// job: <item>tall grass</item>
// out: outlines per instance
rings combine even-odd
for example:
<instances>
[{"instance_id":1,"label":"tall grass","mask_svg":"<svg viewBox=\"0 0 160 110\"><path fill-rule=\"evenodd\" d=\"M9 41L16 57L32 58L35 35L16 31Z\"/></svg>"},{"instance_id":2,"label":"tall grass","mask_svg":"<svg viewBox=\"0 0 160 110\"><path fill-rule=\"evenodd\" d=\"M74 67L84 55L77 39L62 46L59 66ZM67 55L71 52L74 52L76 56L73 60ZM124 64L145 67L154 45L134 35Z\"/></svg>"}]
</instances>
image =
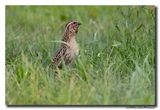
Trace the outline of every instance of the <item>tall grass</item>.
<instances>
[{"instance_id":1,"label":"tall grass","mask_svg":"<svg viewBox=\"0 0 160 110\"><path fill-rule=\"evenodd\" d=\"M151 6L77 6L6 6L6 84L6 104L10 105L85 105L155 105L155 44L156 43L155 38L155 8ZM54 78L54 71L49 68L52 58L60 43L53 42L56 40L61 40L62 36L63 36L64 26L69 20L76 20L82 23L77 38L80 48L80 54L77 58L73 67L65 67L60 70L60 78Z\"/></svg>"}]
</instances>

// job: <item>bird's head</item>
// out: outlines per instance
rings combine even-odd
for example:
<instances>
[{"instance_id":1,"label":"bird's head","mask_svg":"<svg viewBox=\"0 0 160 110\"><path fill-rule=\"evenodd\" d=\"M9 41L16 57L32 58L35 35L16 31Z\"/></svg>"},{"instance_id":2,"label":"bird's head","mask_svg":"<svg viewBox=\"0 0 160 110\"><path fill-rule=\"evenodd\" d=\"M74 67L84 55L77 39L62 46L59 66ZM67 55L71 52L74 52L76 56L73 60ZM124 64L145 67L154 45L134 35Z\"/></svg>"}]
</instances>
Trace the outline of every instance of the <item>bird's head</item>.
<instances>
[{"instance_id":1,"label":"bird's head","mask_svg":"<svg viewBox=\"0 0 160 110\"><path fill-rule=\"evenodd\" d=\"M68 23L67 23L65 27L65 30L71 33L77 33L78 31L78 29L81 24L82 23L80 23L76 21L72 21Z\"/></svg>"}]
</instances>

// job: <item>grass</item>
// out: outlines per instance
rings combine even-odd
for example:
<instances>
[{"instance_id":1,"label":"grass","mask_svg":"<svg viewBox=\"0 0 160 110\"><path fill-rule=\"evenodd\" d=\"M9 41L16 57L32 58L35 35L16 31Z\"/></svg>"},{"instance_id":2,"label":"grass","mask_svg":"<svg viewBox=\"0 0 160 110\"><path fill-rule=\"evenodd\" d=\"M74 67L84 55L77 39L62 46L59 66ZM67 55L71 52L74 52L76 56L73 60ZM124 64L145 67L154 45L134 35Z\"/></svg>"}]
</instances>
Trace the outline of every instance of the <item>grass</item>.
<instances>
[{"instance_id":1,"label":"grass","mask_svg":"<svg viewBox=\"0 0 160 110\"><path fill-rule=\"evenodd\" d=\"M6 46L5 50L6 64L6 104L9 105L155 105L155 55L155 40L156 36L155 29L155 8L151 6L77 6L6 6ZM61 75L58 79L54 78L54 71L49 68L52 58L60 43L53 42L62 39L65 24L72 20L76 20L82 23L77 38L80 48L80 54L76 59L74 67L65 67L60 70Z\"/></svg>"}]
</instances>

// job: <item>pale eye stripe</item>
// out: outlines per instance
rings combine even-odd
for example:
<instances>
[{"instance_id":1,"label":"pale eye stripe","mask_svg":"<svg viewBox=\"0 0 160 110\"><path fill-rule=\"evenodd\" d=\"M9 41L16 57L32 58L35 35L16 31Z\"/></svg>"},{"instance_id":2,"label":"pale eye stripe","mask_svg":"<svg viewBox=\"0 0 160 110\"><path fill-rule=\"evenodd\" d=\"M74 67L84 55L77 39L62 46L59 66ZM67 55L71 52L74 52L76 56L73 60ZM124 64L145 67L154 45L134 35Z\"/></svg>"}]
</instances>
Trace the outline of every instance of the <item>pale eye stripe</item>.
<instances>
[{"instance_id":1,"label":"pale eye stripe","mask_svg":"<svg viewBox=\"0 0 160 110\"><path fill-rule=\"evenodd\" d=\"M69 25L73 23L74 22L78 22L76 21L70 21L72 22L68 23L65 29L65 33Z\"/></svg>"}]
</instances>

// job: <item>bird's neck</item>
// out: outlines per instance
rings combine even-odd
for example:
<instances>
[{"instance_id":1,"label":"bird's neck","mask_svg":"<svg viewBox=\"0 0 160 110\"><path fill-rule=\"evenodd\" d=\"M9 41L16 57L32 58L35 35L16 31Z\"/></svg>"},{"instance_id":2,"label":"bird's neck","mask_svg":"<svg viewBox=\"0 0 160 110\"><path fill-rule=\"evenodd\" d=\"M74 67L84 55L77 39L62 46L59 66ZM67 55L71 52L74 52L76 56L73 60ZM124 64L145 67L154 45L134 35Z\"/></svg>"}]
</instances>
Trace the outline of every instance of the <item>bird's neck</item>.
<instances>
[{"instance_id":1,"label":"bird's neck","mask_svg":"<svg viewBox=\"0 0 160 110\"><path fill-rule=\"evenodd\" d=\"M76 33L70 32L71 31L66 31L62 40L65 42L70 42L70 40L75 40Z\"/></svg>"}]
</instances>

